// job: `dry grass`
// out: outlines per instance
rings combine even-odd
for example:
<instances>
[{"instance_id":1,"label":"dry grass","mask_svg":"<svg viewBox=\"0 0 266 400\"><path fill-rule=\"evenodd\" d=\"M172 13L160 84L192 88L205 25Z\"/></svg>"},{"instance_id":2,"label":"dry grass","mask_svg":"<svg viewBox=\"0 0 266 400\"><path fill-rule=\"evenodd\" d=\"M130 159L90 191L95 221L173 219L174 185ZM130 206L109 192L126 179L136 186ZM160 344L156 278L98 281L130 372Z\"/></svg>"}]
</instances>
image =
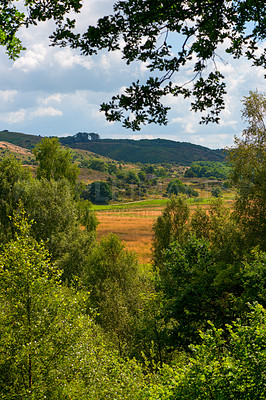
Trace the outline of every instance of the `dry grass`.
<instances>
[{"instance_id":1,"label":"dry grass","mask_svg":"<svg viewBox=\"0 0 266 400\"><path fill-rule=\"evenodd\" d=\"M114 212L110 213L102 212L97 212L97 217L100 223L97 230L98 236L100 238L105 235L111 233L117 234L123 241L126 249L136 252L141 262L146 263L150 261L151 257L152 227L160 212L159 210L141 210L143 211L129 212Z\"/></svg>"},{"instance_id":2,"label":"dry grass","mask_svg":"<svg viewBox=\"0 0 266 400\"><path fill-rule=\"evenodd\" d=\"M120 210L97 211L97 216L99 223L97 230L98 237L99 239L108 234L111 233L117 234L123 242L126 249L136 252L140 261L144 263L147 263L151 261L151 249L153 233L153 225L162 211L164 207L160 207ZM231 198L224 203L231 208L232 204ZM211 204L205 204L200 207L208 210ZM197 208L197 205L192 204L190 208L192 212Z\"/></svg>"},{"instance_id":3,"label":"dry grass","mask_svg":"<svg viewBox=\"0 0 266 400\"><path fill-rule=\"evenodd\" d=\"M0 141L0 148L3 149L8 150L14 153L17 153L23 155L32 155L30 150L27 149L7 142Z\"/></svg>"}]
</instances>

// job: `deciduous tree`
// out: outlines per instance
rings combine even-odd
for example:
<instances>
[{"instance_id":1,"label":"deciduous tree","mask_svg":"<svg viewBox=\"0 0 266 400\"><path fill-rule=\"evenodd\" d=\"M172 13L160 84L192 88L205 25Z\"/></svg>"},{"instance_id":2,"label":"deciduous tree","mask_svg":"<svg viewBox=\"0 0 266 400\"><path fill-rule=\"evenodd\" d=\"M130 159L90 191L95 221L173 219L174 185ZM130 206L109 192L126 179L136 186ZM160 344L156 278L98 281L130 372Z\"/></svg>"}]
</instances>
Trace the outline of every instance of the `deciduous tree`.
<instances>
[{"instance_id":1,"label":"deciduous tree","mask_svg":"<svg viewBox=\"0 0 266 400\"><path fill-rule=\"evenodd\" d=\"M134 316L137 311L139 299L140 283L137 260L134 254L127 251L117 236L111 234L101 240L100 244L93 248L88 259L86 267L84 271L84 281L86 286L91 293L92 306L96 307L99 313L96 319L104 329L110 336L119 349L121 355L127 351L125 346L131 341L130 337L134 323Z\"/></svg>"},{"instance_id":2,"label":"deciduous tree","mask_svg":"<svg viewBox=\"0 0 266 400\"><path fill-rule=\"evenodd\" d=\"M236 58L243 56L252 61L254 66L265 66L265 53L259 51L258 44L265 39L265 1L212 1L136 0L132 1L117 1L114 5L114 13L99 20L97 26L89 26L84 34L78 34L62 25L53 36L53 41L64 46L68 44L85 55L92 55L103 49L122 52L122 58L129 64L135 61L145 62L151 74L146 83L135 82L121 94L113 97L109 103L104 103L101 107L109 121L123 121L124 126L139 130L141 124L154 122L160 124L166 124L168 107L160 100L167 95L193 97L192 110L201 112L208 110L208 115L202 118L203 123L218 122L220 112L224 107L225 82L224 77L217 67L215 60L219 57L219 46L224 45L227 53ZM192 85L185 86L186 81L175 83L180 75L175 75L191 62ZM130 119L130 112L135 116Z\"/></svg>"},{"instance_id":3,"label":"deciduous tree","mask_svg":"<svg viewBox=\"0 0 266 400\"><path fill-rule=\"evenodd\" d=\"M15 187L18 182L23 182L23 185L30 181L31 177L31 174L28 168L23 167L21 163L12 156L4 157L0 162L0 230L1 228L0 236L0 241L4 243L9 240L12 236L13 231L12 224L10 217L18 206L19 197L15 191Z\"/></svg>"},{"instance_id":4,"label":"deciduous tree","mask_svg":"<svg viewBox=\"0 0 266 400\"><path fill-rule=\"evenodd\" d=\"M249 96L245 97L243 101L244 106L243 113L243 117L248 124L247 128L243 132L242 139L235 139L235 147L230 150L230 160L233 169L232 174L232 182L236 185L238 192L235 204L235 217L246 235L247 245L261 245L264 251L266 250L266 123L266 96L257 92L250 92Z\"/></svg>"},{"instance_id":5,"label":"deciduous tree","mask_svg":"<svg viewBox=\"0 0 266 400\"><path fill-rule=\"evenodd\" d=\"M54 180L66 179L74 186L76 182L79 173L79 169L76 164L73 163L73 158L71 153L69 149L64 149L60 144L59 139L54 137L55 138L45 138L34 148L33 152L39 164L37 171L37 176L39 179L43 178L49 180L55 179Z\"/></svg>"},{"instance_id":6,"label":"deciduous tree","mask_svg":"<svg viewBox=\"0 0 266 400\"><path fill-rule=\"evenodd\" d=\"M220 120L218 114L224 107L225 83L215 61L219 56L219 45L224 46L226 53L237 59L243 56L252 61L253 66L265 66L265 54L259 48L259 43L265 40L265 0L219 1L215 0L193 1L153 0L127 0L114 2L114 14L100 18L96 26L89 26L85 33L76 33L75 20L69 18L69 11L80 12L83 3L79 0L54 1L49 3L38 0L23 1L26 10L22 11L14 1L0 1L1 20L0 41L11 58L16 58L23 48L17 32L21 27L52 19L56 22L56 29L51 37L53 44L68 45L75 49L79 49L83 55L92 55L103 49L110 51L120 50L127 64L137 61L146 63L151 75L145 83L135 82L121 94L113 97L109 103L103 103L101 107L109 121L123 121L124 126L139 130L142 123L151 123L166 124L168 107L160 100L167 95L193 97L192 110L202 112L209 109L209 113L201 120L206 123ZM185 82L177 82L176 74L191 63L192 84L185 86ZM135 118L129 117L132 112Z\"/></svg>"}]
</instances>

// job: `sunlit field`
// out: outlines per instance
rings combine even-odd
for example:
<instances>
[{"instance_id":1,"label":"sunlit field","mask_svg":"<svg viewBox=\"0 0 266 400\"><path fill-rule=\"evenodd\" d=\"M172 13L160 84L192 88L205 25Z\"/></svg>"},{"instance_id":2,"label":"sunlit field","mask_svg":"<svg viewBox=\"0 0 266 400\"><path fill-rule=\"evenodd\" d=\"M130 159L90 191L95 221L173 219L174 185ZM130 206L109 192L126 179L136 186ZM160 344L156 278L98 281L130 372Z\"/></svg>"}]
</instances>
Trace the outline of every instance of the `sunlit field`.
<instances>
[{"instance_id":1,"label":"sunlit field","mask_svg":"<svg viewBox=\"0 0 266 400\"><path fill-rule=\"evenodd\" d=\"M142 210L141 209L128 211L128 210L101 211L97 211L97 217L99 221L97 232L99 238L110 233L115 233L122 239L127 249L136 252L141 262L145 263L150 261L151 255L152 229L153 224L161 213L161 209L147 210Z\"/></svg>"},{"instance_id":2,"label":"sunlit field","mask_svg":"<svg viewBox=\"0 0 266 400\"><path fill-rule=\"evenodd\" d=\"M105 235L111 233L117 234L122 240L126 249L136 252L141 262L146 263L151 261L151 251L153 231L153 224L161 213L166 204L169 199L156 199L147 201L131 203L132 204L123 204L100 206L94 206L99 223L97 230L97 234L99 239ZM199 206L203 208L208 208L213 198L208 198L199 198L189 200L190 205L192 210ZM228 194L224 196L224 200L229 206L232 204L233 194Z\"/></svg>"}]
</instances>

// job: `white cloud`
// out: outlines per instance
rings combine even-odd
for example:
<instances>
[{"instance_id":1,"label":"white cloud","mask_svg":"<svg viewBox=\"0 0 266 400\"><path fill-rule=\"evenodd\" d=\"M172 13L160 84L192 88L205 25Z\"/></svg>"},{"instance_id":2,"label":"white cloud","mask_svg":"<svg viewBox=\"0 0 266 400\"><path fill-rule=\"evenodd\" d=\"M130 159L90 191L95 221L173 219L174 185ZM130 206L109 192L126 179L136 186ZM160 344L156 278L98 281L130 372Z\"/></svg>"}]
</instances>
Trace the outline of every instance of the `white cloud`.
<instances>
[{"instance_id":1,"label":"white cloud","mask_svg":"<svg viewBox=\"0 0 266 400\"><path fill-rule=\"evenodd\" d=\"M155 139L156 137L152 135L148 134L131 134L133 135L129 135L129 139L137 140L146 139Z\"/></svg>"},{"instance_id":2,"label":"white cloud","mask_svg":"<svg viewBox=\"0 0 266 400\"><path fill-rule=\"evenodd\" d=\"M220 126L226 127L230 126L234 128L238 127L236 126L239 125L239 121L235 120L225 121L225 120L221 118L220 123L219 122Z\"/></svg>"},{"instance_id":3,"label":"white cloud","mask_svg":"<svg viewBox=\"0 0 266 400\"><path fill-rule=\"evenodd\" d=\"M32 49L26 51L24 56L22 56L14 62L13 67L14 69L18 69L23 71L24 72L28 72L37 69L38 67L45 68L47 65L46 59L47 49L44 45L45 44L39 43L41 44L34 44L32 45Z\"/></svg>"},{"instance_id":4,"label":"white cloud","mask_svg":"<svg viewBox=\"0 0 266 400\"><path fill-rule=\"evenodd\" d=\"M103 54L101 57L99 65L99 67L107 71L111 68L111 64L109 59L108 59L107 55Z\"/></svg>"},{"instance_id":5,"label":"white cloud","mask_svg":"<svg viewBox=\"0 0 266 400\"><path fill-rule=\"evenodd\" d=\"M94 62L88 57L86 57L86 58L74 53L71 49L67 48L62 50L57 50L54 55L54 64L65 69L74 69L76 65L77 66L81 66L88 70L89 70L94 66Z\"/></svg>"},{"instance_id":6,"label":"white cloud","mask_svg":"<svg viewBox=\"0 0 266 400\"><path fill-rule=\"evenodd\" d=\"M173 123L180 124L185 133L189 133L189 134L197 132L198 128L198 120L194 113L190 112L190 114L185 116L179 117L178 117L171 119L170 123Z\"/></svg>"},{"instance_id":7,"label":"white cloud","mask_svg":"<svg viewBox=\"0 0 266 400\"><path fill-rule=\"evenodd\" d=\"M227 146L231 146L233 141L231 135L227 134L219 134L215 135L209 135L205 136L199 135L191 135L189 140L193 143L211 148L224 148Z\"/></svg>"},{"instance_id":8,"label":"white cloud","mask_svg":"<svg viewBox=\"0 0 266 400\"><path fill-rule=\"evenodd\" d=\"M1 121L12 125L13 124L24 122L26 114L26 110L25 109L21 109L19 110L14 112L4 113L0 114L0 119Z\"/></svg>"},{"instance_id":9,"label":"white cloud","mask_svg":"<svg viewBox=\"0 0 266 400\"><path fill-rule=\"evenodd\" d=\"M62 116L63 114L64 113L60 110L59 110L52 107L43 108L45 107L40 107L35 110L30 112L29 113L29 119L41 117L49 117Z\"/></svg>"},{"instance_id":10,"label":"white cloud","mask_svg":"<svg viewBox=\"0 0 266 400\"><path fill-rule=\"evenodd\" d=\"M0 90L0 96L1 102L7 103L9 102L13 102L14 100L15 95L16 97L17 92L16 90Z\"/></svg>"},{"instance_id":11,"label":"white cloud","mask_svg":"<svg viewBox=\"0 0 266 400\"><path fill-rule=\"evenodd\" d=\"M38 101L41 104L48 105L46 104L53 103L58 103L60 104L63 98L63 95L60 93L56 93L44 98L39 98Z\"/></svg>"}]
</instances>

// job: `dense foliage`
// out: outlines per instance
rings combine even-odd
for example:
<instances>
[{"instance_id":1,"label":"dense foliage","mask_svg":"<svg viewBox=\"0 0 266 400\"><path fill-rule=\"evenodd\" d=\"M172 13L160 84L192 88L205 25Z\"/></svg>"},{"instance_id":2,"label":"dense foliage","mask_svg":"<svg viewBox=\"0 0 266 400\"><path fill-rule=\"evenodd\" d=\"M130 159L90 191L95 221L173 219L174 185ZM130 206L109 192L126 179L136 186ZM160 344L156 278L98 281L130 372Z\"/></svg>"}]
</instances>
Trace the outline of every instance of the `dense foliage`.
<instances>
[{"instance_id":1,"label":"dense foliage","mask_svg":"<svg viewBox=\"0 0 266 400\"><path fill-rule=\"evenodd\" d=\"M116 399L120 400L231 399L265 399L266 338L265 334L266 280L265 216L258 212L258 205L265 208L265 185L261 185L265 170L265 129L263 118L254 117L252 105L263 111L265 106L264 97L255 92L245 99L244 115L248 116L249 124L242 140L237 141L231 155L232 175L238 192L232 211L219 198L214 200L208 209L198 207L192 212L186 195L172 196L154 225L153 256L151 265L141 266L136 255L126 250L118 237L112 234L97 241L95 237L96 220L91 211L89 202L80 200L78 186L67 179L68 168L62 168L57 176L39 174L35 178L14 158L6 157L0 163L0 221L1 225L0 274L0 392L2 400L32 400L46 398L57 400ZM68 151L60 147L58 152L51 151L59 145L52 139L42 142L37 149L51 149L44 154L48 160L67 159L70 171L74 161L68 158ZM137 180L154 171L152 166L146 166ZM44 167L40 171L55 171ZM85 229L80 229L81 222Z\"/></svg>"},{"instance_id":2,"label":"dense foliage","mask_svg":"<svg viewBox=\"0 0 266 400\"><path fill-rule=\"evenodd\" d=\"M37 171L37 176L39 179L43 178L49 181L53 180L57 181L61 179L65 179L73 185L75 185L79 171L77 165L73 163L73 158L70 150L64 149L60 146L59 139L54 137L55 138L45 138L34 148L33 152L39 164Z\"/></svg>"},{"instance_id":3,"label":"dense foliage","mask_svg":"<svg viewBox=\"0 0 266 400\"><path fill-rule=\"evenodd\" d=\"M95 181L89 186L88 193L88 198L92 203L99 204L103 204L107 203L111 200L113 196L112 191L109 184L107 182L101 181Z\"/></svg>"},{"instance_id":4,"label":"dense foliage","mask_svg":"<svg viewBox=\"0 0 266 400\"><path fill-rule=\"evenodd\" d=\"M170 195L187 194L188 197L198 197L198 192L194 189L187 185L186 185L179 180L180 179L176 179L170 181L167 187L166 192Z\"/></svg>"},{"instance_id":5,"label":"dense foliage","mask_svg":"<svg viewBox=\"0 0 266 400\"><path fill-rule=\"evenodd\" d=\"M243 230L245 231L249 241L254 245L259 240L265 250L266 246L266 150L266 96L257 92L250 92L249 96L245 97L243 101L244 106L243 113L243 117L248 124L247 128L244 130L242 139L236 139L236 147L230 151L230 161L233 167L232 176L232 182L238 187L238 193L235 210L236 216Z\"/></svg>"},{"instance_id":6,"label":"dense foliage","mask_svg":"<svg viewBox=\"0 0 266 400\"><path fill-rule=\"evenodd\" d=\"M184 176L187 177L212 178L221 179L225 180L229 178L230 168L226 163L218 162L199 161L197 162L193 162L190 166L185 172Z\"/></svg>"},{"instance_id":7,"label":"dense foliage","mask_svg":"<svg viewBox=\"0 0 266 400\"><path fill-rule=\"evenodd\" d=\"M90 141L86 143L74 143L70 145L73 148L88 150L106 157L108 157L119 161L132 162L151 163L174 162L186 165L199 159L209 161L222 161L225 159L225 155L222 150L212 150L205 147L183 142L178 142L162 139L145 139L141 140L119 139L102 139L98 141Z\"/></svg>"}]
</instances>

